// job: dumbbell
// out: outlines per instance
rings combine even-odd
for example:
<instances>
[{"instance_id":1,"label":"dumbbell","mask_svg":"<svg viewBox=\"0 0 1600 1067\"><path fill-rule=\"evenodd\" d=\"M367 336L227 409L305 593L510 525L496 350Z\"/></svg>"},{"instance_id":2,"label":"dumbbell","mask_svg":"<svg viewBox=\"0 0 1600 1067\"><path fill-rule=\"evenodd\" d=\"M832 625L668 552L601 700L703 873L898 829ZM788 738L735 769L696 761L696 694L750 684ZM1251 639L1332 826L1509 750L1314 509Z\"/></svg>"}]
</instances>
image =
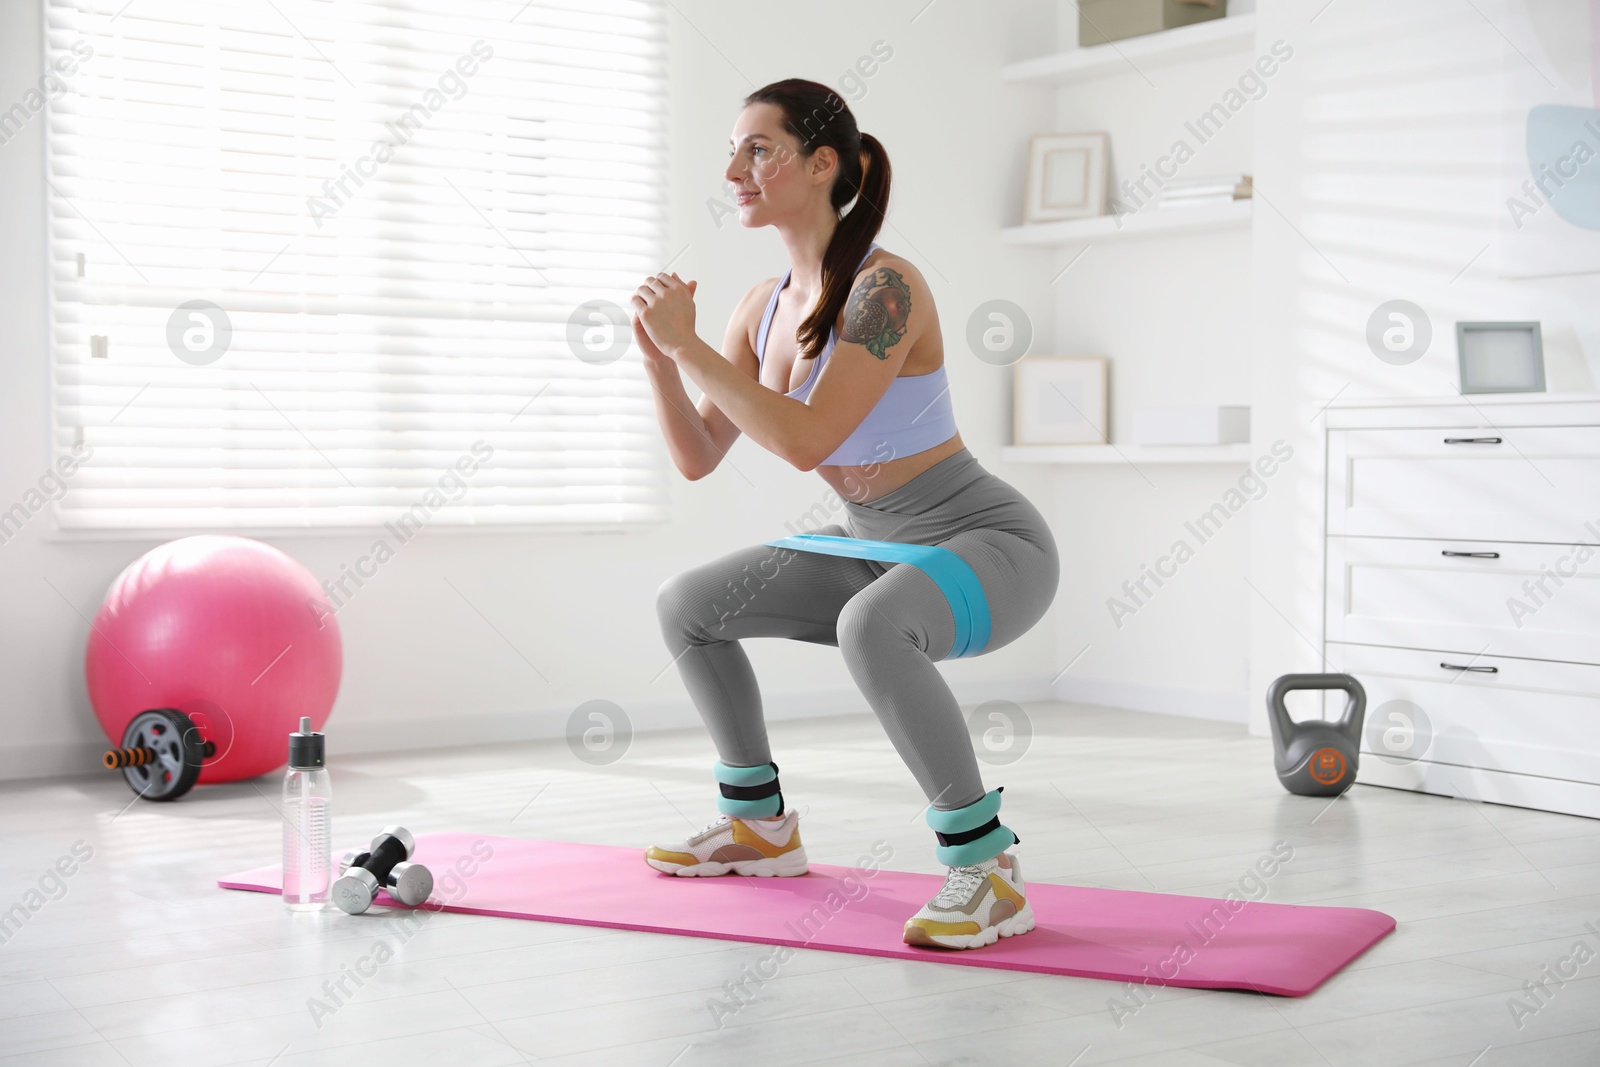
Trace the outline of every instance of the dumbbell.
<instances>
[{"instance_id":1,"label":"dumbbell","mask_svg":"<svg viewBox=\"0 0 1600 1067\"><path fill-rule=\"evenodd\" d=\"M406 906L417 906L427 899L433 888L432 873L422 864L407 862L416 847L412 835L401 826L388 826L373 839L368 851L346 855L340 863L340 875L331 888L332 899L341 910L353 915L365 912L374 901L380 889L386 889L394 900Z\"/></svg>"}]
</instances>

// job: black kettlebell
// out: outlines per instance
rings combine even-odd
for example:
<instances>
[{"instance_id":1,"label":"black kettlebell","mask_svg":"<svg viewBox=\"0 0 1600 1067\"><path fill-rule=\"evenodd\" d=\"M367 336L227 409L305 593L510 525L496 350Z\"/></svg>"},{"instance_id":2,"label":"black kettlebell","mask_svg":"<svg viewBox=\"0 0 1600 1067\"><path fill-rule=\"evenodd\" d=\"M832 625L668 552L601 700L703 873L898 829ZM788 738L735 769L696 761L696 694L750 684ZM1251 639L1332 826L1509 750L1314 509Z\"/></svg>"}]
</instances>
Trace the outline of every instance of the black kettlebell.
<instances>
[{"instance_id":1,"label":"black kettlebell","mask_svg":"<svg viewBox=\"0 0 1600 1067\"><path fill-rule=\"evenodd\" d=\"M1338 796L1356 781L1366 701L1364 689L1354 677L1346 674L1287 674L1276 679L1268 689L1268 706L1275 753L1275 767L1279 780L1290 793L1309 796ZM1291 719L1285 705L1285 695L1295 690L1343 690L1349 697L1342 717L1336 722L1313 720L1297 723Z\"/></svg>"}]
</instances>

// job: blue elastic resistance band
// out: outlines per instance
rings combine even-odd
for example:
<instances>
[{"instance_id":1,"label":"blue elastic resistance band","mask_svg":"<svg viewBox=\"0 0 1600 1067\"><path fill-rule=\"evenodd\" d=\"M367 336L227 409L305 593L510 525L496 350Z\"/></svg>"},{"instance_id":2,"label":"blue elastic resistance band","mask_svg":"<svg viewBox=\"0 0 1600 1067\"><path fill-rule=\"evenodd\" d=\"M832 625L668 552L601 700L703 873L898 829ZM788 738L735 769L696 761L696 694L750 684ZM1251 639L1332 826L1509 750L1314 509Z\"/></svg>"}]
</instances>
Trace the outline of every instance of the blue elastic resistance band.
<instances>
[{"instance_id":1,"label":"blue elastic resistance band","mask_svg":"<svg viewBox=\"0 0 1600 1067\"><path fill-rule=\"evenodd\" d=\"M946 598L954 619L955 639L948 659L976 655L983 652L990 638L991 622L985 594L975 573L967 562L950 550L937 546L869 540L817 534L798 534L766 542L770 546L830 555L886 562L911 563L933 580Z\"/></svg>"}]
</instances>

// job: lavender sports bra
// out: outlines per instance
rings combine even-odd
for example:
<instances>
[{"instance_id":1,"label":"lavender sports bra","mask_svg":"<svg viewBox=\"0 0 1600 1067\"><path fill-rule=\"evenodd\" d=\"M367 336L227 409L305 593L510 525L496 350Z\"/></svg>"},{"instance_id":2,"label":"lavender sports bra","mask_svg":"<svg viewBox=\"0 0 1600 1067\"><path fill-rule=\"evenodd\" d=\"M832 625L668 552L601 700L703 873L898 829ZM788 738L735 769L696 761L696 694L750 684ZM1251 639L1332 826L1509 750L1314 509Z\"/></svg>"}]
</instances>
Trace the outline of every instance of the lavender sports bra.
<instances>
[{"instance_id":1,"label":"lavender sports bra","mask_svg":"<svg viewBox=\"0 0 1600 1067\"><path fill-rule=\"evenodd\" d=\"M945 369L942 365L935 371L920 375L900 375L893 380L882 397L852 433L822 464L827 465L868 465L919 453L949 440L957 433ZM808 378L796 389L784 395L806 402L836 342L836 330L831 328L828 341L813 362ZM756 348L759 370L780 292L788 285L792 271L786 271L773 291L758 329ZM874 242L862 262L880 247Z\"/></svg>"}]
</instances>

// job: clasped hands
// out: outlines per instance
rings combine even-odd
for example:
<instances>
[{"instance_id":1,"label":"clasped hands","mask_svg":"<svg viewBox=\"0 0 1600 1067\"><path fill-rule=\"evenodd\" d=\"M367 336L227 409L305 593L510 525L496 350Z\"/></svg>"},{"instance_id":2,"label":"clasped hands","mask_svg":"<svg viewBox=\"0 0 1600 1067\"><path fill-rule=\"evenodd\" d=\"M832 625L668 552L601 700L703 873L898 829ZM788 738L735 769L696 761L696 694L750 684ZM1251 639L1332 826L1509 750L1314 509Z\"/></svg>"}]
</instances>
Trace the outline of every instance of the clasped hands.
<instances>
[{"instance_id":1,"label":"clasped hands","mask_svg":"<svg viewBox=\"0 0 1600 1067\"><path fill-rule=\"evenodd\" d=\"M697 281L684 282L676 273L659 273L648 278L638 288L630 300L633 311L632 323L634 336L648 363L657 360L675 360L677 352L695 338L695 308L693 296L697 286Z\"/></svg>"}]
</instances>

